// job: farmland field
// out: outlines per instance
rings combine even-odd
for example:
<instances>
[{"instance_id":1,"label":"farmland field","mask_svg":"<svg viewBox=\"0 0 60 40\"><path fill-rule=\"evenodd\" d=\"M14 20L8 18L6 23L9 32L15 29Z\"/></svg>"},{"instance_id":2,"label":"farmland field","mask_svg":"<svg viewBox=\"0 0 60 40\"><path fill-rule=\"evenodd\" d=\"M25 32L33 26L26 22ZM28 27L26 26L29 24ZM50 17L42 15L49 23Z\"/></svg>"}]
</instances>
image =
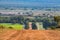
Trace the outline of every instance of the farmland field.
<instances>
[{"instance_id":1,"label":"farmland field","mask_svg":"<svg viewBox=\"0 0 60 40\"><path fill-rule=\"evenodd\" d=\"M17 24L7 23L0 23L0 26L2 26L6 28L9 28L10 27L17 30L22 30L23 29L23 25L16 23Z\"/></svg>"},{"instance_id":2,"label":"farmland field","mask_svg":"<svg viewBox=\"0 0 60 40\"><path fill-rule=\"evenodd\" d=\"M60 40L60 31L54 30L15 30L7 29L3 29L3 30L0 34L0 40ZM0 29L0 31L1 31L1 30Z\"/></svg>"}]
</instances>

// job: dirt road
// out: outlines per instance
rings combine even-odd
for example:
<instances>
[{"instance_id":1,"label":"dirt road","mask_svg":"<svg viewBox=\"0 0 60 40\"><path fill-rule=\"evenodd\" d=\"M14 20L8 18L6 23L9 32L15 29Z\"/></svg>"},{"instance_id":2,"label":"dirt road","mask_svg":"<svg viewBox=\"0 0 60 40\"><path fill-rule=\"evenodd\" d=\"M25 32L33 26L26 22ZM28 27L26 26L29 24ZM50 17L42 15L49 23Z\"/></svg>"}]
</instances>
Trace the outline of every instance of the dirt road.
<instances>
[{"instance_id":1,"label":"dirt road","mask_svg":"<svg viewBox=\"0 0 60 40\"><path fill-rule=\"evenodd\" d=\"M0 32L0 40L60 40L60 31L52 30L2 30L4 31Z\"/></svg>"}]
</instances>

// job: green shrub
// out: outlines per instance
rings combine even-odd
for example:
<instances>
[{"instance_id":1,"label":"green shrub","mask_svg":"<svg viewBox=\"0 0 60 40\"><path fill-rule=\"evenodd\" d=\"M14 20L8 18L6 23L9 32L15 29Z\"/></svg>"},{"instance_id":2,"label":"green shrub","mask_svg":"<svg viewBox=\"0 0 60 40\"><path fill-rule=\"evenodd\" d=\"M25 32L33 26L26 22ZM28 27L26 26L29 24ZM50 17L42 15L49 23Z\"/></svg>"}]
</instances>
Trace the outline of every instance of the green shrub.
<instances>
[{"instance_id":1,"label":"green shrub","mask_svg":"<svg viewBox=\"0 0 60 40\"><path fill-rule=\"evenodd\" d=\"M8 27L11 29L13 29L13 27Z\"/></svg>"},{"instance_id":2,"label":"green shrub","mask_svg":"<svg viewBox=\"0 0 60 40\"><path fill-rule=\"evenodd\" d=\"M57 28L54 26L49 27L53 30Z\"/></svg>"}]
</instances>

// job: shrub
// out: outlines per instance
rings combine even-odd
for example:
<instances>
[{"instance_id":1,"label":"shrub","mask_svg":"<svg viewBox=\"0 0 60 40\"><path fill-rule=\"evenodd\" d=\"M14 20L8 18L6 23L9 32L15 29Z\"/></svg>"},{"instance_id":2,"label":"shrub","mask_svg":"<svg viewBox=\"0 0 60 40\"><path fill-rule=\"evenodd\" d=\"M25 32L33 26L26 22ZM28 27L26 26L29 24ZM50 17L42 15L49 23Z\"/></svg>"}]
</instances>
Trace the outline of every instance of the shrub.
<instances>
[{"instance_id":1,"label":"shrub","mask_svg":"<svg viewBox=\"0 0 60 40\"><path fill-rule=\"evenodd\" d=\"M49 27L53 30L57 28L54 26Z\"/></svg>"},{"instance_id":2,"label":"shrub","mask_svg":"<svg viewBox=\"0 0 60 40\"><path fill-rule=\"evenodd\" d=\"M1 29L6 28L4 26L0 26Z\"/></svg>"},{"instance_id":3,"label":"shrub","mask_svg":"<svg viewBox=\"0 0 60 40\"><path fill-rule=\"evenodd\" d=\"M11 29L13 29L13 27L8 27Z\"/></svg>"}]
</instances>

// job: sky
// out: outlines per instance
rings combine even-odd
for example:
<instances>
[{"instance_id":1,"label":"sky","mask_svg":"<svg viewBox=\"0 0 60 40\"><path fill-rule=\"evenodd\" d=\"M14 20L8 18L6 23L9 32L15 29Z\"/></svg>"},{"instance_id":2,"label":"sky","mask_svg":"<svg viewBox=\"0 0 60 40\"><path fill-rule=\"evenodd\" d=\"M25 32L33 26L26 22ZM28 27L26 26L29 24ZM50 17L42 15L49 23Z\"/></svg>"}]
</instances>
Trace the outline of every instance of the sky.
<instances>
[{"instance_id":1,"label":"sky","mask_svg":"<svg viewBox=\"0 0 60 40\"><path fill-rule=\"evenodd\" d=\"M60 6L60 0L0 0L0 5L2 5L9 4L7 5L12 4L14 4L22 6L22 5L25 6Z\"/></svg>"}]
</instances>

